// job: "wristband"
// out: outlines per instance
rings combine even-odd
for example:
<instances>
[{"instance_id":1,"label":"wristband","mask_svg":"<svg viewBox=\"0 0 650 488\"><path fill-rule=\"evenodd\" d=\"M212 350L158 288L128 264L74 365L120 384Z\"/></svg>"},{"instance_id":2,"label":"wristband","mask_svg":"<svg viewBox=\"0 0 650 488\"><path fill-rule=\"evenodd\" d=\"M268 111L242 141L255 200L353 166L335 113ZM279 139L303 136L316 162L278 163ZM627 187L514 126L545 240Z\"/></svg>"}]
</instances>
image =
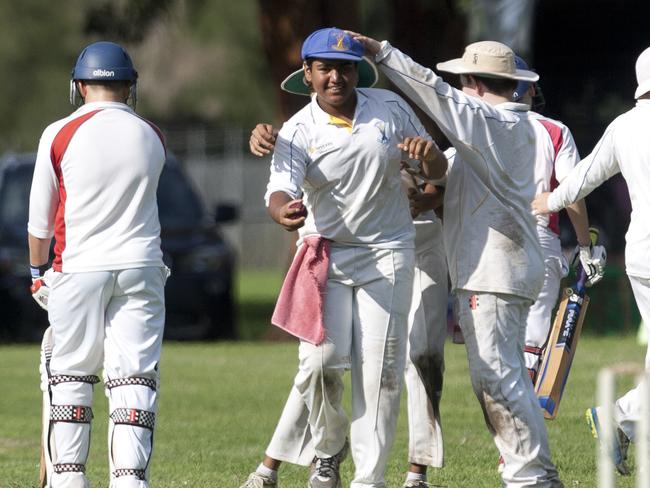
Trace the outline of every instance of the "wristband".
<instances>
[{"instance_id":1,"label":"wristband","mask_svg":"<svg viewBox=\"0 0 650 488\"><path fill-rule=\"evenodd\" d=\"M46 262L46 264L39 266L35 266L30 264L30 268L31 278L34 280L41 278L49 268L50 267Z\"/></svg>"}]
</instances>

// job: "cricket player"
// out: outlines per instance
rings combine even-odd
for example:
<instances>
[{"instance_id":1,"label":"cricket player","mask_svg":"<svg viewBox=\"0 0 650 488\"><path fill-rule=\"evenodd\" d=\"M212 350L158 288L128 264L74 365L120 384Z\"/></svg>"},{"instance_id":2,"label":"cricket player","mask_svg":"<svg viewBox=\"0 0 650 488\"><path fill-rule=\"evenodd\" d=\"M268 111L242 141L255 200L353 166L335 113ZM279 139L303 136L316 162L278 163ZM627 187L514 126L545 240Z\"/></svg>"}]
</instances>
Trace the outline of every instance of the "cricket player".
<instances>
[{"instance_id":1,"label":"cricket player","mask_svg":"<svg viewBox=\"0 0 650 488\"><path fill-rule=\"evenodd\" d=\"M536 228L543 255L545 272L544 283L536 301L530 308L527 322L524 355L527 368L533 383L535 383L544 348L548 338L552 319L552 312L558 299L561 279L568 274L568 264L563 254L559 237L559 214L556 212L549 215L538 215ZM580 160L578 150L570 130L562 122L546 117L531 109L538 85L530 82L520 81L515 91L512 109L520 112L535 124L539 124L543 129L536 148L535 169L536 193L542 193L554 189L566 176ZM577 265L582 247L589 256L597 254L602 257L604 250L603 246L592 246L589 234L589 223L585 201L581 199L566 208L578 241L571 264ZM603 274L593 273L586 279L589 286L602 279ZM528 70L528 64L517 55L515 61L518 68Z\"/></svg>"},{"instance_id":2,"label":"cricket player","mask_svg":"<svg viewBox=\"0 0 650 488\"><path fill-rule=\"evenodd\" d=\"M626 237L625 259L627 272L635 299L646 328L650 325L650 221L648 217L650 210L650 139L647 134L650 123L650 47L641 53L636 62L636 74L638 86L635 92L636 105L632 109L616 118L607 128L591 153L576 166L559 186L550 193L543 193L537 196L533 203L534 213L541 214L555 212L584 197L612 176L620 172L627 183L632 206L631 221ZM634 425L641 413L641 401L639 388L634 388L618 399L614 409L614 418L617 429L617 444L614 455L614 463L620 473L630 474L626 463L628 443L635 440ZM599 407L587 409L586 415L595 436L600 432ZM650 369L650 349L646 357L646 369ZM599 262L586 264L598 268L603 265Z\"/></svg>"},{"instance_id":3,"label":"cricket player","mask_svg":"<svg viewBox=\"0 0 650 488\"><path fill-rule=\"evenodd\" d=\"M52 488L87 488L86 465L90 444L93 386L100 381L96 374L103 367L105 390L109 403L109 459L111 488L147 488L157 407L158 371L164 324L164 286L168 272L162 260L156 190L165 159L165 147L160 130L136 114L126 101L135 104L137 73L126 50L112 42L96 42L83 49L72 71L70 100L83 105L67 117L50 124L41 135L30 194L28 235L34 297L48 312L50 326L44 339L41 369L45 408L44 456L47 469L45 486ZM49 263L49 248L54 237L54 261Z\"/></svg>"},{"instance_id":4,"label":"cricket player","mask_svg":"<svg viewBox=\"0 0 650 488\"><path fill-rule=\"evenodd\" d=\"M513 50L498 42L484 41L468 45L461 58L438 64L438 69L460 75L462 90L454 89L431 70L419 65L388 43L353 34L366 47L366 54L374 57L381 71L434 120L457 151L454 162L448 173L444 202L445 220L443 231L452 288L459 301L459 321L464 335L473 387L483 411L488 428L506 464L501 476L506 487L563 487L551 459L545 425L523 358L525 326L530 305L536 300L543 283L544 270L541 251L529 202L535 194L534 162L538 133L534 124L509 107L518 80L535 82L540 77L531 71L516 69Z\"/></svg>"},{"instance_id":5,"label":"cricket player","mask_svg":"<svg viewBox=\"0 0 650 488\"><path fill-rule=\"evenodd\" d=\"M406 364L404 380L407 390L407 407L409 423L409 468L403 488L419 488L427 486L427 466L441 468L444 463L444 454L440 412L444 367L444 345L446 338L448 286L446 261L442 239L442 223L433 210L442 204L442 192L410 172L408 168L402 168L402 185L408 196L416 232L415 237L415 264L412 301L409 313ZM299 464L309 446L303 440L309 436L305 413L300 409L307 410L300 398L295 398L296 428L291 430L289 436L276 433L266 451L267 463L273 465L276 472L282 460ZM262 156L269 154L274 147L277 134L271 124L258 124L252 132L249 144L253 155ZM296 446L301 448L296 454ZM445 158L441 152L438 157Z\"/></svg>"},{"instance_id":6,"label":"cricket player","mask_svg":"<svg viewBox=\"0 0 650 488\"><path fill-rule=\"evenodd\" d=\"M536 229L544 260L544 282L536 301L531 305L527 319L524 352L525 363L531 380L534 385L548 338L552 321L552 312L558 299L561 281L568 273L569 269L567 261L562 252L559 234L559 214L555 213L549 216L537 216ZM579 154L572 135L567 126L531 110L537 98L539 87L538 82L519 81L513 95L514 104L503 105L529 119L538 132L535 162L535 185L538 193L554 188L579 161ZM566 208L578 241L571 264L577 265L580 248L586 248L591 255L592 250L586 206L583 199ZM529 70L528 64L520 57L515 55L515 64L518 69ZM603 275L596 273L587 279L590 285L601 279ZM499 456L498 468L501 472L504 467L503 457ZM593 252L604 252L604 248L600 246Z\"/></svg>"},{"instance_id":7,"label":"cricket player","mask_svg":"<svg viewBox=\"0 0 650 488\"><path fill-rule=\"evenodd\" d=\"M406 354L407 324L413 278L414 256L414 230L407 198L401 188L400 175L401 150L422 161L425 176L435 178L445 173L444 160L435 160L432 142L410 108L399 96L384 90L356 88L363 47L338 28L326 28L312 33L303 44L304 75L314 93L309 104L283 125L276 141L266 199L272 218L287 230L299 229L299 251L309 236L329 240L329 257L323 315L326 337L319 345L301 339L299 350L299 371L274 436L292 429L306 406L310 437L316 456L308 484L312 488L340 487L339 465L345 454L349 422L341 406L342 376L345 369L351 369L353 419L350 431L350 447L356 470L352 488L385 486L384 474L390 448L393 442ZM245 487L277 486L277 473L267 457L246 482ZM303 203L306 213L294 207L296 202Z\"/></svg>"}]
</instances>

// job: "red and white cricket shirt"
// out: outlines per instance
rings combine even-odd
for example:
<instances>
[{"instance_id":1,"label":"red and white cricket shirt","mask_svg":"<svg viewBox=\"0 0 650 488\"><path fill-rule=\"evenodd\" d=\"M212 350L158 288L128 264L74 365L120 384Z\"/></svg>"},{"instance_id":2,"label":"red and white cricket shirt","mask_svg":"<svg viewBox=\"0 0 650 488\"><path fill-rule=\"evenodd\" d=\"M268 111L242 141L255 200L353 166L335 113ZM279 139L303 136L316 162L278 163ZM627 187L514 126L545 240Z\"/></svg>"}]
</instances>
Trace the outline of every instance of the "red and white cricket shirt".
<instances>
[{"instance_id":1,"label":"red and white cricket shirt","mask_svg":"<svg viewBox=\"0 0 650 488\"><path fill-rule=\"evenodd\" d=\"M160 244L160 230L156 194L158 180L165 161L165 149L161 133L155 126L140 117L127 105L115 102L96 102L86 104L67 117L55 122L46 128L41 137L35 167L30 197L28 232L36 238L55 237L55 258L52 268L65 273L124 269L163 265Z\"/></svg>"}]
</instances>

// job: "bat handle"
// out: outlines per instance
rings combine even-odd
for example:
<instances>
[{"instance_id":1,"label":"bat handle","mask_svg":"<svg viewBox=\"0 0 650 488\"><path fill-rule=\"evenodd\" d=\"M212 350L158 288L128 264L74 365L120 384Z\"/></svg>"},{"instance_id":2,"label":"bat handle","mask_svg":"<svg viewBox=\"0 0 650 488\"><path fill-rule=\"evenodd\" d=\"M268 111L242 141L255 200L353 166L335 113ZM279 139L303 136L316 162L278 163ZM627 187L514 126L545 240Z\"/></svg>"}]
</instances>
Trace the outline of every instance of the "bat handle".
<instances>
[{"instance_id":1,"label":"bat handle","mask_svg":"<svg viewBox=\"0 0 650 488\"><path fill-rule=\"evenodd\" d=\"M576 288L581 295L584 290L587 277L582 265L578 265L577 270L577 278ZM597 244L599 235L599 230L591 226L589 229L590 238L592 246Z\"/></svg>"},{"instance_id":2,"label":"bat handle","mask_svg":"<svg viewBox=\"0 0 650 488\"><path fill-rule=\"evenodd\" d=\"M590 237L591 243L592 245L596 245L598 241L599 235L599 231L598 229L594 227L590 227L589 230Z\"/></svg>"}]
</instances>

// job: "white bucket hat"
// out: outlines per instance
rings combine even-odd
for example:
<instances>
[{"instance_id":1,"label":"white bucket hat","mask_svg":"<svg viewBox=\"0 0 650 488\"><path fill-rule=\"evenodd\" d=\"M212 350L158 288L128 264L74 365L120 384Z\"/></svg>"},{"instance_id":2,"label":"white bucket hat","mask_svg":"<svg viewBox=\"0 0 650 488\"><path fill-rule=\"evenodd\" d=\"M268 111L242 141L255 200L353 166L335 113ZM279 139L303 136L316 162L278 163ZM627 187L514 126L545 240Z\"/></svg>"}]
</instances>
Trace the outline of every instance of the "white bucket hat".
<instances>
[{"instance_id":1,"label":"white bucket hat","mask_svg":"<svg viewBox=\"0 0 650 488\"><path fill-rule=\"evenodd\" d=\"M516 68L514 52L507 45L494 41L481 41L470 44L466 47L462 57L437 64L437 70L459 74L474 74L483 76L535 82L539 79L539 75L532 71Z\"/></svg>"},{"instance_id":2,"label":"white bucket hat","mask_svg":"<svg viewBox=\"0 0 650 488\"><path fill-rule=\"evenodd\" d=\"M635 99L637 99L646 93L650 91L650 47L642 52L637 59L635 68L638 86L635 92Z\"/></svg>"}]
</instances>

